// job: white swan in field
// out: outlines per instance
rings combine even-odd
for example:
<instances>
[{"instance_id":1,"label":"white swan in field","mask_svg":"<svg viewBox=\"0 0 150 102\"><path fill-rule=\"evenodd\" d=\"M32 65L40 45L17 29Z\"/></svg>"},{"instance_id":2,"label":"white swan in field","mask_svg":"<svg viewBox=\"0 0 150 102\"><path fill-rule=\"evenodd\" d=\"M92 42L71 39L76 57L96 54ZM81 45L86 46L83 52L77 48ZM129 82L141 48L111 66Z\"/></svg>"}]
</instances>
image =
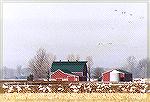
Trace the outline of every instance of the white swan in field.
<instances>
[{"instance_id":1,"label":"white swan in field","mask_svg":"<svg viewBox=\"0 0 150 102\"><path fill-rule=\"evenodd\" d=\"M101 87L105 87L105 84L103 83L102 82Z\"/></svg>"},{"instance_id":2,"label":"white swan in field","mask_svg":"<svg viewBox=\"0 0 150 102\"><path fill-rule=\"evenodd\" d=\"M58 91L63 91L64 90L61 86L60 88L59 86Z\"/></svg>"},{"instance_id":3,"label":"white swan in field","mask_svg":"<svg viewBox=\"0 0 150 102\"><path fill-rule=\"evenodd\" d=\"M69 87L72 88L74 89L77 88L75 85L73 85Z\"/></svg>"},{"instance_id":4,"label":"white swan in field","mask_svg":"<svg viewBox=\"0 0 150 102\"><path fill-rule=\"evenodd\" d=\"M27 86L26 84L25 89L30 90L31 90L31 87L30 89L28 84Z\"/></svg>"},{"instance_id":5,"label":"white swan in field","mask_svg":"<svg viewBox=\"0 0 150 102\"><path fill-rule=\"evenodd\" d=\"M76 85L73 85L69 87L71 88L74 93L75 91L75 93L79 91L78 87Z\"/></svg>"},{"instance_id":6,"label":"white swan in field","mask_svg":"<svg viewBox=\"0 0 150 102\"><path fill-rule=\"evenodd\" d=\"M77 93L79 90L80 89L76 88L72 90L73 92Z\"/></svg>"},{"instance_id":7,"label":"white swan in field","mask_svg":"<svg viewBox=\"0 0 150 102\"><path fill-rule=\"evenodd\" d=\"M73 85L71 84L73 83L69 83L69 86Z\"/></svg>"},{"instance_id":8,"label":"white swan in field","mask_svg":"<svg viewBox=\"0 0 150 102\"><path fill-rule=\"evenodd\" d=\"M10 88L9 86L8 93L9 93L14 91L13 86L11 86Z\"/></svg>"},{"instance_id":9,"label":"white swan in field","mask_svg":"<svg viewBox=\"0 0 150 102\"><path fill-rule=\"evenodd\" d=\"M90 87L90 85L86 88L90 91L93 89Z\"/></svg>"},{"instance_id":10,"label":"white swan in field","mask_svg":"<svg viewBox=\"0 0 150 102\"><path fill-rule=\"evenodd\" d=\"M3 84L2 88L6 89L9 88L7 85Z\"/></svg>"},{"instance_id":11,"label":"white swan in field","mask_svg":"<svg viewBox=\"0 0 150 102\"><path fill-rule=\"evenodd\" d=\"M40 84L38 88L42 88L42 84L41 86Z\"/></svg>"},{"instance_id":12,"label":"white swan in field","mask_svg":"<svg viewBox=\"0 0 150 102\"><path fill-rule=\"evenodd\" d=\"M47 88L45 87L43 87L43 92L46 92Z\"/></svg>"},{"instance_id":13,"label":"white swan in field","mask_svg":"<svg viewBox=\"0 0 150 102\"><path fill-rule=\"evenodd\" d=\"M16 87L18 92L20 92L22 90L21 87L20 88L18 84Z\"/></svg>"},{"instance_id":14,"label":"white swan in field","mask_svg":"<svg viewBox=\"0 0 150 102\"><path fill-rule=\"evenodd\" d=\"M98 89L102 87L101 86L100 83L97 87Z\"/></svg>"},{"instance_id":15,"label":"white swan in field","mask_svg":"<svg viewBox=\"0 0 150 102\"><path fill-rule=\"evenodd\" d=\"M80 83L79 83L80 86L84 84Z\"/></svg>"},{"instance_id":16,"label":"white swan in field","mask_svg":"<svg viewBox=\"0 0 150 102\"><path fill-rule=\"evenodd\" d=\"M146 88L149 86L146 84L141 85Z\"/></svg>"},{"instance_id":17,"label":"white swan in field","mask_svg":"<svg viewBox=\"0 0 150 102\"><path fill-rule=\"evenodd\" d=\"M110 93L114 91L110 89L109 91Z\"/></svg>"},{"instance_id":18,"label":"white swan in field","mask_svg":"<svg viewBox=\"0 0 150 102\"><path fill-rule=\"evenodd\" d=\"M97 86L102 84L100 83L96 83Z\"/></svg>"},{"instance_id":19,"label":"white swan in field","mask_svg":"<svg viewBox=\"0 0 150 102\"><path fill-rule=\"evenodd\" d=\"M80 88L81 88L81 85L78 85L75 87Z\"/></svg>"},{"instance_id":20,"label":"white swan in field","mask_svg":"<svg viewBox=\"0 0 150 102\"><path fill-rule=\"evenodd\" d=\"M42 88L37 89L41 91L42 89L43 91L43 86Z\"/></svg>"},{"instance_id":21,"label":"white swan in field","mask_svg":"<svg viewBox=\"0 0 150 102\"><path fill-rule=\"evenodd\" d=\"M140 82L141 83L145 83L145 79L141 79Z\"/></svg>"},{"instance_id":22,"label":"white swan in field","mask_svg":"<svg viewBox=\"0 0 150 102\"><path fill-rule=\"evenodd\" d=\"M141 89L140 92L145 93L146 91L146 89Z\"/></svg>"},{"instance_id":23,"label":"white swan in field","mask_svg":"<svg viewBox=\"0 0 150 102\"><path fill-rule=\"evenodd\" d=\"M134 86L132 86L129 91L131 92L135 91L136 87Z\"/></svg>"},{"instance_id":24,"label":"white swan in field","mask_svg":"<svg viewBox=\"0 0 150 102\"><path fill-rule=\"evenodd\" d=\"M46 89L50 92L51 92L51 87L50 89L47 85Z\"/></svg>"}]
</instances>

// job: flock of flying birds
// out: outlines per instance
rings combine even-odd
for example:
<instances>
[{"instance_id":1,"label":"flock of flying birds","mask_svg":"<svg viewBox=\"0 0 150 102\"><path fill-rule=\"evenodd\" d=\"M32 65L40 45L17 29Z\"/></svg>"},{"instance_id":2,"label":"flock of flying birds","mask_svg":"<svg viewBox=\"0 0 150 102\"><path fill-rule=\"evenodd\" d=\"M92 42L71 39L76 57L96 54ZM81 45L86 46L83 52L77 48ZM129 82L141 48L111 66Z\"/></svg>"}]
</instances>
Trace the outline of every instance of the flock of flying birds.
<instances>
[{"instance_id":1,"label":"flock of flying birds","mask_svg":"<svg viewBox=\"0 0 150 102\"><path fill-rule=\"evenodd\" d=\"M133 16L133 13L125 12L127 11L122 11L121 14L124 15L128 15ZM140 20L145 18L142 16L138 18L140 19ZM128 21L128 23L133 23L130 21ZM119 10L114 10L116 12Z\"/></svg>"},{"instance_id":2,"label":"flock of flying birds","mask_svg":"<svg viewBox=\"0 0 150 102\"><path fill-rule=\"evenodd\" d=\"M99 42L98 45L112 45L112 43L111 42L107 43L106 43Z\"/></svg>"},{"instance_id":3,"label":"flock of flying birds","mask_svg":"<svg viewBox=\"0 0 150 102\"><path fill-rule=\"evenodd\" d=\"M123 11L125 12L122 12L122 14L126 14L128 12ZM131 13L128 15L132 16L134 14ZM117 12L119 10L113 10Z\"/></svg>"},{"instance_id":4,"label":"flock of flying birds","mask_svg":"<svg viewBox=\"0 0 150 102\"><path fill-rule=\"evenodd\" d=\"M105 44L101 42L100 43L99 41L98 46L107 45L112 45L113 43L112 42L106 43ZM121 13L122 15L129 14L131 16L133 16L133 13L129 13L125 11L122 11ZM144 19L144 17L142 16L140 17L138 18L140 19ZM116 9L113 11L117 12L119 10ZM128 21L128 23L132 23L132 21ZM114 29L114 28L113 27L113 29Z\"/></svg>"}]
</instances>

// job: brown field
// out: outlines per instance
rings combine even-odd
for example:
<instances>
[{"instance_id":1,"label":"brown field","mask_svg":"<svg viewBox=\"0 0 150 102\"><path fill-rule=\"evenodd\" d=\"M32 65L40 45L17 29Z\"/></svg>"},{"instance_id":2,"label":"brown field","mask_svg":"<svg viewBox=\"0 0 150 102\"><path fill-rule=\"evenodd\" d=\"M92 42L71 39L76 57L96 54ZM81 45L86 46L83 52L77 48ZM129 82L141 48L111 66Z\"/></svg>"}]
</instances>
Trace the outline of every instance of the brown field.
<instances>
[{"instance_id":1,"label":"brown field","mask_svg":"<svg viewBox=\"0 0 150 102\"><path fill-rule=\"evenodd\" d=\"M79 93L81 94L75 93L24 93L26 94L20 93L6 93L4 94L0 94L0 102L150 102L150 94L146 93Z\"/></svg>"}]
</instances>

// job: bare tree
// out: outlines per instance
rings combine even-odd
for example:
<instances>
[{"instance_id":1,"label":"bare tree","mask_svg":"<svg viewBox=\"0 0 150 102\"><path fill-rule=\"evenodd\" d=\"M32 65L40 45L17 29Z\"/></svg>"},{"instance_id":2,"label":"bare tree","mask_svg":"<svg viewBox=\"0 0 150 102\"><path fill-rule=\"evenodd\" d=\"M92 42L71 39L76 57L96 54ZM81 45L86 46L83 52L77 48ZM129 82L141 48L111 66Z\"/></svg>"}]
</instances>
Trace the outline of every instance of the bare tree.
<instances>
[{"instance_id":1,"label":"bare tree","mask_svg":"<svg viewBox=\"0 0 150 102\"><path fill-rule=\"evenodd\" d=\"M21 76L21 70L22 66L21 65L17 65L16 73L17 75L16 74L17 77Z\"/></svg>"},{"instance_id":2,"label":"bare tree","mask_svg":"<svg viewBox=\"0 0 150 102\"><path fill-rule=\"evenodd\" d=\"M139 77L146 78L148 77L148 71L149 63L148 59L143 59L139 61L138 65L137 69L138 67L138 71Z\"/></svg>"},{"instance_id":3,"label":"bare tree","mask_svg":"<svg viewBox=\"0 0 150 102\"><path fill-rule=\"evenodd\" d=\"M80 60L80 56L79 55L69 54L66 59L69 61L79 61Z\"/></svg>"},{"instance_id":4,"label":"bare tree","mask_svg":"<svg viewBox=\"0 0 150 102\"><path fill-rule=\"evenodd\" d=\"M57 57L51 54L48 54L45 49L40 48L37 52L33 59L32 58L29 62L29 68L30 68L33 75L35 79L43 78L47 78L50 72L50 70L48 69L50 69L53 62L56 58Z\"/></svg>"},{"instance_id":5,"label":"bare tree","mask_svg":"<svg viewBox=\"0 0 150 102\"><path fill-rule=\"evenodd\" d=\"M97 79L101 77L103 72L104 72L104 69L99 67L95 67L97 68L93 68L92 73L91 71L92 77L92 78L96 78Z\"/></svg>"},{"instance_id":6,"label":"bare tree","mask_svg":"<svg viewBox=\"0 0 150 102\"><path fill-rule=\"evenodd\" d=\"M79 61L80 60L80 56L78 55L76 55L76 60Z\"/></svg>"},{"instance_id":7,"label":"bare tree","mask_svg":"<svg viewBox=\"0 0 150 102\"><path fill-rule=\"evenodd\" d=\"M138 61L136 59L134 56L131 56L127 58L127 62L125 66L122 67L122 69L124 69L130 72L132 72L134 78L143 78L150 77L150 73L149 75L150 71L150 62L148 58L145 58Z\"/></svg>"},{"instance_id":8,"label":"bare tree","mask_svg":"<svg viewBox=\"0 0 150 102\"><path fill-rule=\"evenodd\" d=\"M92 56L88 56L87 58L86 56L87 63L87 67L88 69L87 70L89 78L89 82L90 81L91 75L91 70L92 66L94 63L93 64L93 60Z\"/></svg>"},{"instance_id":9,"label":"bare tree","mask_svg":"<svg viewBox=\"0 0 150 102\"><path fill-rule=\"evenodd\" d=\"M134 78L136 77L137 65L137 61L135 57L133 56L129 56L127 59L127 61L126 70L132 73Z\"/></svg>"}]
</instances>

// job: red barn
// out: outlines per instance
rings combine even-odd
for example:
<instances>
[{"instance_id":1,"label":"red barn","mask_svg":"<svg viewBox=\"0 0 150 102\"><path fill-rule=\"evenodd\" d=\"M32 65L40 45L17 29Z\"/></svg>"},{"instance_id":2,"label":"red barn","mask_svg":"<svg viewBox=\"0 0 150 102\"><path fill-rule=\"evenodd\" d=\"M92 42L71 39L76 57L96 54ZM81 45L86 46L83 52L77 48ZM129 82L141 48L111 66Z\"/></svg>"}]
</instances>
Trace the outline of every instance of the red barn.
<instances>
[{"instance_id":1,"label":"red barn","mask_svg":"<svg viewBox=\"0 0 150 102\"><path fill-rule=\"evenodd\" d=\"M73 78L74 76L79 78L79 81L87 81L87 65L86 65L87 61L55 61L52 63L52 67L51 67L51 73L54 73L57 74L57 77L62 79L62 80L76 80ZM61 72L59 71L59 74L57 74L58 72L57 72L59 68L59 70L61 70ZM66 76L68 76L68 78L66 79ZM62 75L63 77L60 77ZM61 75L58 75L61 74ZM56 72L57 72L57 73ZM54 76L54 75L53 75ZM68 76L69 75L69 76ZM55 77L56 78L56 77Z\"/></svg>"},{"instance_id":2,"label":"red barn","mask_svg":"<svg viewBox=\"0 0 150 102\"><path fill-rule=\"evenodd\" d=\"M61 81L79 81L79 76L77 76L71 73L70 71L66 70L61 70L59 69L56 71L52 74L51 73L51 78L52 80Z\"/></svg>"},{"instance_id":3,"label":"red barn","mask_svg":"<svg viewBox=\"0 0 150 102\"><path fill-rule=\"evenodd\" d=\"M113 70L112 70L102 73L102 81L105 82L118 82L122 81L124 82L127 81L125 82L132 81L132 74L126 71L119 69L115 69Z\"/></svg>"}]
</instances>

